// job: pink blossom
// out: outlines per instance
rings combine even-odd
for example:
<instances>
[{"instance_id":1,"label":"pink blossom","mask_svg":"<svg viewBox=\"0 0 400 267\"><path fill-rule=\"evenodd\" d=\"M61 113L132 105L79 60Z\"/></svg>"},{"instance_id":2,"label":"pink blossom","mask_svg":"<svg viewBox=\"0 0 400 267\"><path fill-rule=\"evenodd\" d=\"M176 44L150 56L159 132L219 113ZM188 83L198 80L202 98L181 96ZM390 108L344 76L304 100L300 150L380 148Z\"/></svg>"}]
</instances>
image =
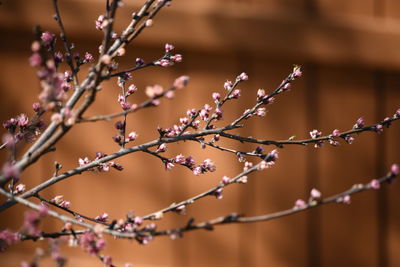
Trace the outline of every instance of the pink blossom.
<instances>
[{"instance_id":1,"label":"pink blossom","mask_svg":"<svg viewBox=\"0 0 400 267\"><path fill-rule=\"evenodd\" d=\"M391 170L390 170L392 175L397 176L399 173L399 166L396 164L392 164L391 166Z\"/></svg>"},{"instance_id":2,"label":"pink blossom","mask_svg":"<svg viewBox=\"0 0 400 267\"><path fill-rule=\"evenodd\" d=\"M38 53L33 53L31 57L29 59L29 64L33 67L37 67L41 65L42 63L42 58L40 54Z\"/></svg>"},{"instance_id":3,"label":"pink blossom","mask_svg":"<svg viewBox=\"0 0 400 267\"><path fill-rule=\"evenodd\" d=\"M310 130L310 135L312 139L315 139L321 136L322 133L315 129L311 131Z\"/></svg>"},{"instance_id":4,"label":"pink blossom","mask_svg":"<svg viewBox=\"0 0 400 267\"><path fill-rule=\"evenodd\" d=\"M374 127L374 131L378 133L379 134L383 132L383 126L380 124L379 124Z\"/></svg>"},{"instance_id":5,"label":"pink blossom","mask_svg":"<svg viewBox=\"0 0 400 267\"><path fill-rule=\"evenodd\" d=\"M104 256L102 260L105 266L109 267L112 266L112 257L107 255L108 256Z\"/></svg>"},{"instance_id":6,"label":"pink blossom","mask_svg":"<svg viewBox=\"0 0 400 267\"><path fill-rule=\"evenodd\" d=\"M379 180L375 179L373 179L369 184L369 185L372 189L376 189L376 190L380 188L380 184Z\"/></svg>"},{"instance_id":7,"label":"pink blossom","mask_svg":"<svg viewBox=\"0 0 400 267\"><path fill-rule=\"evenodd\" d=\"M192 118L197 114L197 110L195 109L189 109L189 111L188 109L186 113L187 115L187 116Z\"/></svg>"},{"instance_id":8,"label":"pink blossom","mask_svg":"<svg viewBox=\"0 0 400 267\"><path fill-rule=\"evenodd\" d=\"M220 100L221 96L219 93L215 92L213 94L212 92L212 97L216 103L217 102Z\"/></svg>"},{"instance_id":9,"label":"pink blossom","mask_svg":"<svg viewBox=\"0 0 400 267\"><path fill-rule=\"evenodd\" d=\"M180 123L183 125L187 125L189 123L189 119L187 117L184 117L180 118Z\"/></svg>"},{"instance_id":10,"label":"pink blossom","mask_svg":"<svg viewBox=\"0 0 400 267\"><path fill-rule=\"evenodd\" d=\"M141 217L135 216L137 217L134 217L133 223L137 226L141 226L143 222L143 219Z\"/></svg>"},{"instance_id":11,"label":"pink blossom","mask_svg":"<svg viewBox=\"0 0 400 267\"><path fill-rule=\"evenodd\" d=\"M200 121L199 120L195 120L192 124L192 127L196 129L198 129L200 125Z\"/></svg>"},{"instance_id":12,"label":"pink blossom","mask_svg":"<svg viewBox=\"0 0 400 267\"><path fill-rule=\"evenodd\" d=\"M100 214L101 215L95 217L95 220L103 222L106 222L108 219L109 215L107 213L104 213Z\"/></svg>"},{"instance_id":13,"label":"pink blossom","mask_svg":"<svg viewBox=\"0 0 400 267\"><path fill-rule=\"evenodd\" d=\"M198 166L199 167L196 167L192 170L194 175L198 176L198 175L202 174L202 168Z\"/></svg>"},{"instance_id":14,"label":"pink blossom","mask_svg":"<svg viewBox=\"0 0 400 267\"><path fill-rule=\"evenodd\" d=\"M3 167L2 169L2 173L5 179L6 178L11 178L15 181L19 180L20 172L20 170L14 165L10 162L6 162Z\"/></svg>"},{"instance_id":15,"label":"pink blossom","mask_svg":"<svg viewBox=\"0 0 400 267\"><path fill-rule=\"evenodd\" d=\"M262 107L263 108L258 108L255 113L255 115L262 117L264 117L266 114L266 108Z\"/></svg>"},{"instance_id":16,"label":"pink blossom","mask_svg":"<svg viewBox=\"0 0 400 267\"><path fill-rule=\"evenodd\" d=\"M69 209L71 206L71 202L67 201L62 201L59 205L64 208Z\"/></svg>"},{"instance_id":17,"label":"pink blossom","mask_svg":"<svg viewBox=\"0 0 400 267\"><path fill-rule=\"evenodd\" d=\"M167 91L165 94L165 96L167 99L171 99L175 97L175 95L174 91L170 90L171 91Z\"/></svg>"},{"instance_id":18,"label":"pink blossom","mask_svg":"<svg viewBox=\"0 0 400 267\"><path fill-rule=\"evenodd\" d=\"M40 50L41 46L40 42L38 41L33 41L31 45L31 48L32 52L38 52Z\"/></svg>"},{"instance_id":19,"label":"pink blossom","mask_svg":"<svg viewBox=\"0 0 400 267\"><path fill-rule=\"evenodd\" d=\"M240 92L242 92L238 89L236 89L231 93L230 98L233 99L237 99L241 96Z\"/></svg>"},{"instance_id":20,"label":"pink blossom","mask_svg":"<svg viewBox=\"0 0 400 267\"><path fill-rule=\"evenodd\" d=\"M53 202L56 204L60 204L63 200L63 195L58 195L52 199L52 203Z\"/></svg>"},{"instance_id":21,"label":"pink blossom","mask_svg":"<svg viewBox=\"0 0 400 267\"><path fill-rule=\"evenodd\" d=\"M301 77L302 75L301 67L299 66L295 66L293 70L293 77L296 78Z\"/></svg>"},{"instance_id":22,"label":"pink blossom","mask_svg":"<svg viewBox=\"0 0 400 267\"><path fill-rule=\"evenodd\" d=\"M350 195L346 195L342 198L342 202L345 204L351 204L351 199Z\"/></svg>"},{"instance_id":23,"label":"pink blossom","mask_svg":"<svg viewBox=\"0 0 400 267\"><path fill-rule=\"evenodd\" d=\"M211 160L212 159L206 159L202 162L204 163L202 164L204 168L205 169L211 172L214 172L216 170L216 166L215 165Z\"/></svg>"},{"instance_id":24,"label":"pink blossom","mask_svg":"<svg viewBox=\"0 0 400 267\"><path fill-rule=\"evenodd\" d=\"M172 162L168 161L165 163L165 166L166 170L170 170L175 166Z\"/></svg>"},{"instance_id":25,"label":"pink blossom","mask_svg":"<svg viewBox=\"0 0 400 267\"><path fill-rule=\"evenodd\" d=\"M161 153L167 151L167 144L165 143L161 143L163 144L160 144L156 151L156 153Z\"/></svg>"},{"instance_id":26,"label":"pink blossom","mask_svg":"<svg viewBox=\"0 0 400 267\"><path fill-rule=\"evenodd\" d=\"M223 194L223 187L219 187L221 188L216 189L214 192L215 197L218 199L222 199L223 197L222 192Z\"/></svg>"},{"instance_id":27,"label":"pink blossom","mask_svg":"<svg viewBox=\"0 0 400 267\"><path fill-rule=\"evenodd\" d=\"M0 252L4 252L9 246L14 244L20 241L20 237L19 237L18 233L13 232L10 230L7 229L0 232Z\"/></svg>"},{"instance_id":28,"label":"pink blossom","mask_svg":"<svg viewBox=\"0 0 400 267\"><path fill-rule=\"evenodd\" d=\"M38 227L40 222L40 217L38 213L34 211L30 210L24 213L24 225L23 227L26 232L30 235L38 236L40 233L40 231Z\"/></svg>"},{"instance_id":29,"label":"pink blossom","mask_svg":"<svg viewBox=\"0 0 400 267\"><path fill-rule=\"evenodd\" d=\"M224 87L226 90L230 90L232 88L233 84L231 81L227 81L224 83Z\"/></svg>"},{"instance_id":30,"label":"pink blossom","mask_svg":"<svg viewBox=\"0 0 400 267\"><path fill-rule=\"evenodd\" d=\"M131 141L137 140L136 139L138 136L136 132L130 132L128 135L128 140Z\"/></svg>"},{"instance_id":31,"label":"pink blossom","mask_svg":"<svg viewBox=\"0 0 400 267\"><path fill-rule=\"evenodd\" d=\"M104 20L104 15L100 15L96 21L95 22L97 31L98 30L102 30L102 24Z\"/></svg>"},{"instance_id":32,"label":"pink blossom","mask_svg":"<svg viewBox=\"0 0 400 267\"><path fill-rule=\"evenodd\" d=\"M172 61L177 63L182 62L183 58L184 57L180 54L175 54L175 55L171 57Z\"/></svg>"},{"instance_id":33,"label":"pink blossom","mask_svg":"<svg viewBox=\"0 0 400 267\"><path fill-rule=\"evenodd\" d=\"M331 139L330 138L329 143L334 146L339 146L340 144L338 141Z\"/></svg>"},{"instance_id":34,"label":"pink blossom","mask_svg":"<svg viewBox=\"0 0 400 267\"><path fill-rule=\"evenodd\" d=\"M195 161L193 157L191 156L187 157L185 160L185 164L190 167L194 165L195 163Z\"/></svg>"},{"instance_id":35,"label":"pink blossom","mask_svg":"<svg viewBox=\"0 0 400 267\"><path fill-rule=\"evenodd\" d=\"M174 160L175 163L180 164L184 164L185 162L185 157L181 154L180 154L176 156Z\"/></svg>"},{"instance_id":36,"label":"pink blossom","mask_svg":"<svg viewBox=\"0 0 400 267\"><path fill-rule=\"evenodd\" d=\"M306 202L304 200L300 199L299 199L297 200L296 200L294 208L299 209L305 208L306 206Z\"/></svg>"},{"instance_id":37,"label":"pink blossom","mask_svg":"<svg viewBox=\"0 0 400 267\"><path fill-rule=\"evenodd\" d=\"M105 240L103 239L98 239L94 233L90 232L87 232L80 236L79 241L80 244L83 249L91 255L96 255L102 250L105 248Z\"/></svg>"},{"instance_id":38,"label":"pink blossom","mask_svg":"<svg viewBox=\"0 0 400 267\"><path fill-rule=\"evenodd\" d=\"M253 163L248 161L247 160L244 164L244 166L243 170L245 171L253 167Z\"/></svg>"},{"instance_id":39,"label":"pink blossom","mask_svg":"<svg viewBox=\"0 0 400 267\"><path fill-rule=\"evenodd\" d=\"M48 208L47 204L42 203L40 206L39 211L39 215L42 217L47 216L49 212L49 206Z\"/></svg>"},{"instance_id":40,"label":"pink blossom","mask_svg":"<svg viewBox=\"0 0 400 267\"><path fill-rule=\"evenodd\" d=\"M165 45L165 49L166 53L167 53L171 52L174 48L174 46L170 44L166 43Z\"/></svg>"},{"instance_id":41,"label":"pink blossom","mask_svg":"<svg viewBox=\"0 0 400 267\"><path fill-rule=\"evenodd\" d=\"M155 85L153 86L147 86L145 92L148 97L153 98L156 96L158 96L162 94L163 92L163 87L159 85Z\"/></svg>"},{"instance_id":42,"label":"pink blossom","mask_svg":"<svg viewBox=\"0 0 400 267\"><path fill-rule=\"evenodd\" d=\"M265 97L266 95L266 94L264 89L258 89L257 94L257 99L261 99Z\"/></svg>"},{"instance_id":43,"label":"pink blossom","mask_svg":"<svg viewBox=\"0 0 400 267\"><path fill-rule=\"evenodd\" d=\"M79 158L78 160L79 166L83 166L91 162L90 161L88 158L89 157L84 157L86 158L81 159L83 158Z\"/></svg>"},{"instance_id":44,"label":"pink blossom","mask_svg":"<svg viewBox=\"0 0 400 267\"><path fill-rule=\"evenodd\" d=\"M183 88L188 84L189 80L189 76L181 76L176 79L175 80L173 85L178 89L182 89Z\"/></svg>"},{"instance_id":45,"label":"pink blossom","mask_svg":"<svg viewBox=\"0 0 400 267\"><path fill-rule=\"evenodd\" d=\"M128 88L127 94L128 93L130 95L136 92L137 91L137 87L133 84L131 84Z\"/></svg>"},{"instance_id":46,"label":"pink blossom","mask_svg":"<svg viewBox=\"0 0 400 267\"><path fill-rule=\"evenodd\" d=\"M395 118L399 118L400 116L400 109L397 109L393 117Z\"/></svg>"},{"instance_id":47,"label":"pink blossom","mask_svg":"<svg viewBox=\"0 0 400 267\"><path fill-rule=\"evenodd\" d=\"M240 183L244 184L247 183L248 179L248 177L246 176L244 176L240 178L236 181L239 183Z\"/></svg>"},{"instance_id":48,"label":"pink blossom","mask_svg":"<svg viewBox=\"0 0 400 267\"><path fill-rule=\"evenodd\" d=\"M21 114L17 117L18 123L18 124L20 127L24 127L28 125L29 121L29 119L25 114Z\"/></svg>"},{"instance_id":49,"label":"pink blossom","mask_svg":"<svg viewBox=\"0 0 400 267\"><path fill-rule=\"evenodd\" d=\"M222 184L226 185L230 183L230 178L226 176L223 176L222 180L221 181Z\"/></svg>"},{"instance_id":50,"label":"pink blossom","mask_svg":"<svg viewBox=\"0 0 400 267\"><path fill-rule=\"evenodd\" d=\"M186 213L186 207L185 205L181 205L176 208L175 209L176 212L181 215L185 215Z\"/></svg>"},{"instance_id":51,"label":"pink blossom","mask_svg":"<svg viewBox=\"0 0 400 267\"><path fill-rule=\"evenodd\" d=\"M365 121L363 117L359 117L361 118L357 119L356 123L353 127L353 129L358 129L362 128L365 124Z\"/></svg>"},{"instance_id":52,"label":"pink blossom","mask_svg":"<svg viewBox=\"0 0 400 267\"><path fill-rule=\"evenodd\" d=\"M95 61L94 60L94 59L93 55L87 52L86 52L84 56L84 62L86 63Z\"/></svg>"},{"instance_id":53,"label":"pink blossom","mask_svg":"<svg viewBox=\"0 0 400 267\"><path fill-rule=\"evenodd\" d=\"M237 78L238 81L244 81L248 80L248 75L244 72L242 72Z\"/></svg>"},{"instance_id":54,"label":"pink blossom","mask_svg":"<svg viewBox=\"0 0 400 267\"><path fill-rule=\"evenodd\" d=\"M338 129L334 129L336 130L333 130L332 135L331 133L332 137L339 137L340 135L340 131Z\"/></svg>"},{"instance_id":55,"label":"pink blossom","mask_svg":"<svg viewBox=\"0 0 400 267\"><path fill-rule=\"evenodd\" d=\"M215 113L215 118L218 120L222 119L223 115L223 110L219 108L216 108Z\"/></svg>"},{"instance_id":56,"label":"pink blossom","mask_svg":"<svg viewBox=\"0 0 400 267\"><path fill-rule=\"evenodd\" d=\"M354 137L350 136L351 135L346 135L344 139L345 139L345 140L348 144L352 144L354 141Z\"/></svg>"},{"instance_id":57,"label":"pink blossom","mask_svg":"<svg viewBox=\"0 0 400 267\"><path fill-rule=\"evenodd\" d=\"M289 91L291 89L291 85L289 82L287 83L283 86L282 90L287 91Z\"/></svg>"},{"instance_id":58,"label":"pink blossom","mask_svg":"<svg viewBox=\"0 0 400 267\"><path fill-rule=\"evenodd\" d=\"M14 194L18 194L23 193L26 189L26 188L25 184L18 184L15 188L13 192Z\"/></svg>"},{"instance_id":59,"label":"pink blossom","mask_svg":"<svg viewBox=\"0 0 400 267\"><path fill-rule=\"evenodd\" d=\"M269 167L268 162L267 162L264 160L263 160L259 163L258 170L263 170Z\"/></svg>"},{"instance_id":60,"label":"pink blossom","mask_svg":"<svg viewBox=\"0 0 400 267\"><path fill-rule=\"evenodd\" d=\"M120 103L121 107L124 111L130 110L132 105L131 103L127 102L123 101L125 102L122 102Z\"/></svg>"},{"instance_id":61,"label":"pink blossom","mask_svg":"<svg viewBox=\"0 0 400 267\"><path fill-rule=\"evenodd\" d=\"M155 65L158 65L164 67L168 67L173 65L174 63L174 62L168 59L162 59L160 60L156 62L155 61Z\"/></svg>"},{"instance_id":62,"label":"pink blossom","mask_svg":"<svg viewBox=\"0 0 400 267\"><path fill-rule=\"evenodd\" d=\"M49 46L53 41L55 37L55 35L48 31L42 33L41 38L42 41L45 46Z\"/></svg>"},{"instance_id":63,"label":"pink blossom","mask_svg":"<svg viewBox=\"0 0 400 267\"><path fill-rule=\"evenodd\" d=\"M321 192L318 190L314 188L313 188L310 193L311 198L315 200L320 199L321 197Z\"/></svg>"}]
</instances>

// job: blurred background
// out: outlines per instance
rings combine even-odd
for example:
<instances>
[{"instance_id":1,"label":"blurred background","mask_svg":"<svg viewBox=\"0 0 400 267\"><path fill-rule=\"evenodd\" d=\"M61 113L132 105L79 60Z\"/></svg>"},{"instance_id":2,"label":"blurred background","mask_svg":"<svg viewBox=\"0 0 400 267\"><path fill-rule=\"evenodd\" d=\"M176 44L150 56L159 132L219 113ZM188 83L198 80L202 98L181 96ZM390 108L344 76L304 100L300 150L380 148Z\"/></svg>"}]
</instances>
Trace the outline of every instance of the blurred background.
<instances>
[{"instance_id":1,"label":"blurred background","mask_svg":"<svg viewBox=\"0 0 400 267\"><path fill-rule=\"evenodd\" d=\"M268 106L267 117L250 119L240 135L266 139L308 138L310 129L319 129L326 135L336 128L342 131L350 129L358 118L363 116L369 124L393 115L400 102L400 2L396 0L214 0L174 0L171 6L162 11L155 20L154 26L129 46L125 57L120 58L121 70L133 66L136 56L151 61L163 55L165 43L175 44L176 52L184 55L183 62L170 68L147 69L133 73L133 81L140 91L129 101L139 103L145 99L144 86L158 84L167 88L176 77L185 74L191 77L191 83L172 100L162 99L160 107L143 110L128 116L127 129L139 133L136 145L157 138L156 126L169 127L178 122L188 108L200 108L206 103L212 104L211 92L223 92L223 83L246 71L250 80L240 85L243 97L226 105L224 119L219 125L227 123L254 104L258 87L271 91L291 72L293 63L303 65L303 77L294 83L291 91L278 97L273 105ZM261 223L217 227L214 231L197 231L186 234L183 239L158 238L145 246L125 240L108 239L106 254L112 255L117 266L130 262L138 266L400 266L400 186L396 183L378 190L366 192L353 196L351 205L333 204L291 216ZM251 175L246 185L234 185L226 188L223 199L205 198L188 208L187 215L167 214L158 225L159 229L181 226L192 216L200 221L235 212L251 216L269 213L292 207L297 198L307 199L312 188L318 188L325 197L346 190L356 183L366 183L385 174L393 162L400 163L399 139L400 125L396 123L379 135L369 132L358 136L352 146L343 143L338 148L327 145L321 148L288 146L280 150L280 158L274 168ZM194 156L198 163L209 157L217 164L217 171L197 177L181 166L167 172L159 159L138 153L116 160L126 168L122 173L112 170L108 173L84 173L61 182L42 192L49 199L61 194L72 203L72 209L92 217L106 211L112 218L124 218L128 211L144 215L204 191L218 183L223 175L234 177L243 168L235 156L210 149L202 150L198 144L184 142L171 146L166 155L172 157L180 153ZM39 86L35 71L28 63L34 25L58 33L50 0L3 0L0 9L0 53L2 69L0 73L0 119L4 121L21 113L32 114L31 105L38 100ZM78 124L57 146L57 151L46 155L34 166L27 169L21 181L30 188L52 176L54 160L60 162L64 172L77 166L78 157L94 158L97 151L111 153L119 149L112 139L116 133L114 121ZM68 36L82 55L86 50L96 55L102 36L94 27L94 22L103 11L105 1L97 0L58 1ZM28 241L14 246L0 256L0 266L18 266L22 260L29 261L34 257L35 246L47 248L47 241L35 243ZM86 115L107 114L119 111L118 89L114 80L106 83L95 104ZM89 256L80 249L64 246L62 251L69 259L68 266L101 266L100 260ZM20 229L26 207L17 206L0 214L0 228ZM129 23L130 15L143 1L125 1L125 7L118 11L117 32ZM42 226L47 231L58 231L62 224L49 218ZM257 146L231 142L221 142L226 146L249 151ZM54 261L43 260L43 266L54 266ZM8 154L1 150L1 159L5 160ZM83 68L81 80L87 72Z\"/></svg>"}]
</instances>

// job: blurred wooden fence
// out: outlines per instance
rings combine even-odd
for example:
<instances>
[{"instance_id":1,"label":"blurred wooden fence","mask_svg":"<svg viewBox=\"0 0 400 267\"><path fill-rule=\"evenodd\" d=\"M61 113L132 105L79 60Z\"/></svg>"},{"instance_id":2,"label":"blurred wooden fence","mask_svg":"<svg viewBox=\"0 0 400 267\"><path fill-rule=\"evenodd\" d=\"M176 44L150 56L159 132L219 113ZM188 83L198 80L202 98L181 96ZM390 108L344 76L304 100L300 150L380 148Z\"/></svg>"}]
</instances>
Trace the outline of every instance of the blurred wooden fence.
<instances>
[{"instance_id":1,"label":"blurred wooden fence","mask_svg":"<svg viewBox=\"0 0 400 267\"><path fill-rule=\"evenodd\" d=\"M249 81L241 85L242 98L225 110L225 123L254 103L257 88L273 89L290 71L294 63L304 65L304 76L294 84L292 91L279 97L269 109L266 118L252 120L241 134L267 139L284 139L294 135L300 138L307 137L310 130L319 129L328 134L335 128L342 130L350 129L360 115L370 124L391 115L400 105L400 26L400 2L396 0L337 0L333 1L245 0L228 1L204 0L191 1L177 0L155 20L155 25L133 44L120 66L131 66L137 56L150 60L162 55L164 43L173 43L184 56L184 62L171 68L140 71L134 74L134 82L142 91L146 85L161 84L166 87L179 75L188 74L192 79L188 88L180 92L173 101L162 101L161 108L145 110L129 117L128 127L140 134L139 143L157 138L156 126L170 127L190 108L212 103L211 93L222 89L223 82L245 70L249 75ZM109 240L107 253L113 255L117 266L127 261L142 266L400 266L400 241L399 184L394 184L373 192L366 192L353 197L351 206L336 204L264 223L218 227L214 232L193 232L178 240L158 239L146 246L119 240ZM199 221L234 212L256 215L273 212L291 207L297 198L306 199L311 188L319 188L325 196L345 190L356 183L365 183L378 176L385 174L392 162L400 162L399 142L400 126L396 124L379 136L373 133L361 134L351 146L343 144L339 147L287 147L281 150L278 164L272 169L250 176L248 185L227 187L223 200L205 199L190 207L186 216L168 215L160 228L183 225L191 215ZM202 151L197 144L182 143L171 148L170 156L180 153L193 156L200 161L209 157L217 163L218 171L198 178L179 166L168 173L159 161L145 155L131 155L118 161L126 168L123 173L95 174L86 173L62 182L44 192L48 198L61 194L73 203L73 208L92 217L106 211L113 218L123 218L128 210L133 210L140 216L203 191L218 182L223 175L233 176L242 169L235 157L207 149ZM51 1L13 0L4 2L0 9L0 51L2 66L0 78L2 121L22 112L31 112L29 108L36 99L39 89L34 70L27 65L33 25L40 24L44 29L57 30L52 20ZM59 160L67 171L77 165L77 158L84 156L94 157L94 153L100 150L108 154L117 149L110 138L115 134L112 122L78 125L71 135L63 139L56 152L46 155L36 166L29 169L23 179L29 187L52 176L52 163ZM94 30L94 20L102 13L103 1L95 0L60 1L67 31L80 52L89 51L95 54L102 35ZM107 83L89 114L106 114L118 111L116 100L118 93L115 83ZM11 248L9 252L1 255L0 266L18 266L18 262L32 258L32 244L26 243ZM64 249L70 257L70 266L99 266L98 260L89 257L77 249ZM22 206L1 214L0 226L17 229L22 221ZM119 29L128 22L133 7L137 7L138 1L127 1L118 20ZM48 222L45 229L58 230L61 224ZM229 141L230 146L243 149L254 148ZM138 99L145 99L139 92ZM49 261L43 266L52 266Z\"/></svg>"}]
</instances>

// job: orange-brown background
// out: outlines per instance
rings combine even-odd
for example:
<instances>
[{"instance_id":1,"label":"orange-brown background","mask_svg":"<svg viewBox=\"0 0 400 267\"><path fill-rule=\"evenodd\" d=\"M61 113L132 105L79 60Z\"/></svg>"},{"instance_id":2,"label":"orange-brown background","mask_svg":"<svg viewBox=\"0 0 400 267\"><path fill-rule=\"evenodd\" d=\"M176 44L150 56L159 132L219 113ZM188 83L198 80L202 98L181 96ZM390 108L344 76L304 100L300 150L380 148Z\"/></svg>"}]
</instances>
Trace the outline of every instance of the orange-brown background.
<instances>
[{"instance_id":1,"label":"orange-brown background","mask_svg":"<svg viewBox=\"0 0 400 267\"><path fill-rule=\"evenodd\" d=\"M151 60L163 54L163 43L173 43L184 56L184 62L169 69L148 69L134 73L133 81L140 89L135 101L144 99L143 90L146 85L160 84L166 87L179 75L187 74L192 78L189 87L179 92L173 101L162 100L161 108L144 110L128 117L128 128L139 133L138 143L156 139L156 126L169 127L185 114L186 109L211 103L211 92L222 91L223 82L246 70L250 80L242 85L242 99L231 102L225 110L225 123L254 103L256 90L261 87L271 91L289 72L293 63L304 65L304 76L295 83L290 93L279 96L275 104L269 107L267 117L251 120L241 134L266 139L284 139L294 135L304 139L314 127L326 134L335 128L346 130L362 115L369 124L392 114L399 107L400 31L400 3L396 0L223 0L176 0L157 17L153 28L147 31L130 47L125 57L121 59L121 67L130 67L138 56ZM136 266L400 266L399 183L371 192L355 195L350 206L335 204L277 220L258 224L222 226L211 232L200 231L189 233L182 239L158 238L146 246L123 240L108 239L107 254L113 255L116 266L130 261ZM391 163L400 161L399 143L400 125L396 123L380 136L369 132L358 137L352 146L343 144L336 148L327 145L319 149L308 147L287 147L280 151L280 159L274 168L251 176L247 184L226 188L223 200L209 198L201 200L189 208L186 217L168 213L159 228L180 226L192 215L199 221L234 212L255 215L268 213L291 207L297 198L306 198L310 189L316 186L325 195L333 194L386 173ZM199 145L185 142L170 147L169 155L192 155L199 161L209 157L217 163L217 172L195 177L187 170L179 167L167 172L158 160L147 155L133 154L117 161L125 167L125 171L97 174L85 173L61 182L42 193L49 198L62 193L74 209L91 217L106 211L113 218L123 218L127 211L133 210L139 215L146 214L203 191L216 184L223 175L233 176L242 169L234 156L209 149L201 150ZM31 114L30 106L36 99L39 89L34 70L27 65L33 25L39 24L45 29L58 31L52 17L51 0L7 0L0 8L0 63L1 121L23 112ZM110 138L115 134L114 121L78 125L58 144L56 152L46 155L34 166L27 170L22 179L30 187L51 177L54 160L61 162L66 170L76 167L78 157L87 156L93 158L96 151L111 153L118 149ZM101 34L94 29L94 21L101 12L105 1L95 0L60 1L63 18L70 38L82 54L86 51L96 54ZM118 111L117 97L118 90L114 82L108 82L87 115L106 114ZM11 247L8 252L0 255L0 266L17 266L21 260L30 260L33 256L33 241ZM81 251L64 247L63 252L69 256L69 266L101 266L100 262ZM1 214L0 226L17 230L21 226L24 207L17 206ZM128 1L118 15L118 29L127 24L131 13L141 1ZM50 232L60 229L61 224L50 219L43 227ZM255 147L229 141L232 148L251 149ZM54 266L47 259L43 266ZM47 242L39 242L39 246L46 247Z\"/></svg>"}]
</instances>

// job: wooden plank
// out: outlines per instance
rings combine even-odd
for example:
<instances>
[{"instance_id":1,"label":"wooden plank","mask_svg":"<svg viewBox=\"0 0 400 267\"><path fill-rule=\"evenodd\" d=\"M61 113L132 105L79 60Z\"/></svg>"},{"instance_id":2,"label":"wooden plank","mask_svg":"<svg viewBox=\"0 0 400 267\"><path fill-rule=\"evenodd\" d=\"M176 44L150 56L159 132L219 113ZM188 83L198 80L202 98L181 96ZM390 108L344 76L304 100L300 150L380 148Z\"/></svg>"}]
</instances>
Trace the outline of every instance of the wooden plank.
<instances>
[{"instance_id":1,"label":"wooden plank","mask_svg":"<svg viewBox=\"0 0 400 267\"><path fill-rule=\"evenodd\" d=\"M313 0L308 2L313 2L316 10L316 16L322 16L336 14L336 15L359 16L369 16L373 15L375 6L375 0L351 0L353 1L339 0L332 1L326 0Z\"/></svg>"},{"instance_id":2,"label":"wooden plank","mask_svg":"<svg viewBox=\"0 0 400 267\"><path fill-rule=\"evenodd\" d=\"M377 263L378 253L376 227L376 192L366 192L351 198L352 202L350 206L343 204L332 204L321 209L321 234L319 238L322 252L323 266L336 266L340 265L353 266L369 266ZM318 111L320 115L319 128L324 134L330 134L335 127L341 131L352 128L357 118L363 116L369 124L375 120L374 82L372 72L340 68L322 68L320 78L320 93ZM376 176L376 140L381 137L373 133L366 133L355 137L355 144L349 145L342 142L340 147L333 147L328 144L316 151L320 160L318 175L320 183L320 190L325 197L345 190L357 183L367 183Z\"/></svg>"},{"instance_id":3,"label":"wooden plank","mask_svg":"<svg viewBox=\"0 0 400 267\"><path fill-rule=\"evenodd\" d=\"M396 266L400 265L400 256L398 252L400 248L400 231L399 227L400 215L398 212L398 204L400 200L400 187L399 187L398 178L395 183L385 186L384 190L387 195L387 207L388 214L387 237L386 236L387 244L388 266ZM400 127L399 123L395 123L385 132L385 150L386 152L385 159L386 157L385 168L389 168L391 164L396 163L400 165L400 153L398 147L400 132ZM399 101L400 97L400 93L398 89L400 85L399 73L390 73L386 79L387 85L387 92L385 98L386 102L385 109L386 116L392 116L396 110L400 108Z\"/></svg>"},{"instance_id":4,"label":"wooden plank","mask_svg":"<svg viewBox=\"0 0 400 267\"><path fill-rule=\"evenodd\" d=\"M400 39L399 21L381 19L368 16L362 16L325 14L317 18L308 16L302 8L295 13L287 13L283 11L269 10L268 5L255 7L231 4L221 11L222 6L206 4L194 7L189 3L178 2L162 13L151 30L139 42L147 45L156 43L160 40L173 40L177 45L184 46L192 50L213 51L229 50L233 51L242 49L254 53L267 55L271 57L289 58L301 61L308 60L322 63L377 66L387 68L400 68L400 56L397 52ZM55 30L55 24L49 20L52 12L45 0L39 0L36 4L32 6L17 1L13 2L12 9L7 4L1 9L0 22L2 32L16 36L30 30L32 26L38 23L47 29ZM65 20L72 37L77 36L84 38L102 38L93 28L93 21L101 11L102 6L91 3L76 0L67 3L63 3ZM131 5L121 11L121 17L117 25L122 25L128 21ZM76 20L76 10L80 10L85 15ZM324 1L324 6L332 2ZM360 6L353 5L350 10ZM19 19L22 14L23 20Z\"/></svg>"},{"instance_id":5,"label":"wooden plank","mask_svg":"<svg viewBox=\"0 0 400 267\"><path fill-rule=\"evenodd\" d=\"M250 204L245 210L249 210L253 216L274 212L292 207L297 198L304 198L304 191L306 174L305 170L306 162L305 151L303 147L288 146L280 150L279 159L274 167L255 174L248 178L250 188L246 187L246 193L255 200L255 204ZM252 259L250 266L307 266L306 245L306 214L301 214L264 222L258 223L246 229L247 239L253 245L248 245L247 252L247 257ZM252 135L257 138L277 140L286 139L295 134L299 139L306 133L305 92L305 80L302 78L293 83L291 91L277 96L274 104L266 107L268 111L266 117L250 119L248 123L252 130ZM291 64L283 61L273 61L264 59L254 55L253 58L254 62L251 74L254 86L251 90L253 102L258 88L263 88L270 93L291 71ZM264 146L265 151L270 151L276 147L270 146ZM256 145L252 145L248 147L254 149Z\"/></svg>"}]
</instances>

